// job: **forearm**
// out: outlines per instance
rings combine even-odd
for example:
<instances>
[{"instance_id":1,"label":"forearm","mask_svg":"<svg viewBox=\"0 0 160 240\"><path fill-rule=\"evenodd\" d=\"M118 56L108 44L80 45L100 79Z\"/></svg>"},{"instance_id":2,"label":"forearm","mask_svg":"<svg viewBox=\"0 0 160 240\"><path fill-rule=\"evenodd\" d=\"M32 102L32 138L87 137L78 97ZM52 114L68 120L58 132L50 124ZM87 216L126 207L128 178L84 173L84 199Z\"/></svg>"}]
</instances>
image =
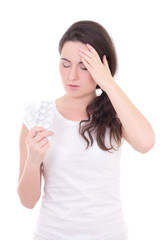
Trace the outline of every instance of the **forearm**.
<instances>
[{"instance_id":1,"label":"forearm","mask_svg":"<svg viewBox=\"0 0 160 240\"><path fill-rule=\"evenodd\" d=\"M154 142L154 133L152 128L149 122L148 121L142 114L133 104L127 96L123 91L116 83L115 81L111 81L110 84L106 85L104 89L110 99L111 102L122 124L122 129L124 138L138 151L142 152L142 153L147 151L153 146Z\"/></svg>"},{"instance_id":2,"label":"forearm","mask_svg":"<svg viewBox=\"0 0 160 240\"><path fill-rule=\"evenodd\" d=\"M26 163L21 179L19 181L17 189L18 194L22 204L26 207L29 208L33 208L39 199L40 198L41 190L41 181L40 170L40 166L37 165L31 161L28 160Z\"/></svg>"}]
</instances>

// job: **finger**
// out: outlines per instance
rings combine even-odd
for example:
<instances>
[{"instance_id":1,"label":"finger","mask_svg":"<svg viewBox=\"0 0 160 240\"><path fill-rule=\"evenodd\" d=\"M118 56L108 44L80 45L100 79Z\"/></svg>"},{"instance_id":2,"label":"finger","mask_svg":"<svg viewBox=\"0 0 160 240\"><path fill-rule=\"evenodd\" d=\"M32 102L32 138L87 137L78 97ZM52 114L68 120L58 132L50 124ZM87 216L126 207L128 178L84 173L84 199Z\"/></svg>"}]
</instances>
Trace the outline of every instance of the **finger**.
<instances>
[{"instance_id":1,"label":"finger","mask_svg":"<svg viewBox=\"0 0 160 240\"><path fill-rule=\"evenodd\" d=\"M80 52L87 54L89 57L93 57L93 53L92 53L89 51L83 48L79 48Z\"/></svg>"},{"instance_id":2,"label":"finger","mask_svg":"<svg viewBox=\"0 0 160 240\"><path fill-rule=\"evenodd\" d=\"M36 126L32 128L31 129L29 133L29 136L32 137L36 136L37 131L38 132L41 132L45 130L43 127L40 127Z\"/></svg>"},{"instance_id":3,"label":"finger","mask_svg":"<svg viewBox=\"0 0 160 240\"><path fill-rule=\"evenodd\" d=\"M45 137L39 133L39 134L34 137L34 143L36 143L36 144L40 142L41 141L43 141L41 140L45 138Z\"/></svg>"},{"instance_id":4,"label":"finger","mask_svg":"<svg viewBox=\"0 0 160 240\"><path fill-rule=\"evenodd\" d=\"M86 67L89 72L92 70L91 65L90 67L90 63L89 65L88 62L82 57L81 59L85 67Z\"/></svg>"},{"instance_id":5,"label":"finger","mask_svg":"<svg viewBox=\"0 0 160 240\"><path fill-rule=\"evenodd\" d=\"M95 49L96 48L94 48L89 44L87 44L88 49L93 53L95 53L93 54L99 57L99 55Z\"/></svg>"},{"instance_id":6,"label":"finger","mask_svg":"<svg viewBox=\"0 0 160 240\"><path fill-rule=\"evenodd\" d=\"M31 128L31 131L38 131L45 130L43 127L39 126L35 126Z\"/></svg>"},{"instance_id":7,"label":"finger","mask_svg":"<svg viewBox=\"0 0 160 240\"><path fill-rule=\"evenodd\" d=\"M89 51L85 49L81 48L80 47L80 52L79 50L80 55L84 57L87 56L92 60L97 63L101 61L99 56L97 53L96 55Z\"/></svg>"},{"instance_id":8,"label":"finger","mask_svg":"<svg viewBox=\"0 0 160 240\"><path fill-rule=\"evenodd\" d=\"M48 143L48 139L46 138L45 138L41 140L37 145L40 149L41 148Z\"/></svg>"},{"instance_id":9,"label":"finger","mask_svg":"<svg viewBox=\"0 0 160 240\"><path fill-rule=\"evenodd\" d=\"M84 53L81 52L79 53L82 58L89 64L91 64L89 65L93 68L97 66L96 65L98 64L97 58L96 60L94 56L94 59L93 57L91 58Z\"/></svg>"},{"instance_id":10,"label":"finger","mask_svg":"<svg viewBox=\"0 0 160 240\"><path fill-rule=\"evenodd\" d=\"M44 153L48 150L50 146L49 142L47 143L41 148L41 152Z\"/></svg>"},{"instance_id":11,"label":"finger","mask_svg":"<svg viewBox=\"0 0 160 240\"><path fill-rule=\"evenodd\" d=\"M108 62L106 56L107 55L103 55L103 62L105 66L108 66Z\"/></svg>"},{"instance_id":12,"label":"finger","mask_svg":"<svg viewBox=\"0 0 160 240\"><path fill-rule=\"evenodd\" d=\"M89 63L91 60L91 58L84 54L85 53L79 52L80 56L84 59L85 59L85 61Z\"/></svg>"},{"instance_id":13,"label":"finger","mask_svg":"<svg viewBox=\"0 0 160 240\"><path fill-rule=\"evenodd\" d=\"M48 136L50 136L54 134L52 131L51 131L45 130L47 131L42 132L35 136L34 140L36 143L40 142L40 141Z\"/></svg>"}]
</instances>

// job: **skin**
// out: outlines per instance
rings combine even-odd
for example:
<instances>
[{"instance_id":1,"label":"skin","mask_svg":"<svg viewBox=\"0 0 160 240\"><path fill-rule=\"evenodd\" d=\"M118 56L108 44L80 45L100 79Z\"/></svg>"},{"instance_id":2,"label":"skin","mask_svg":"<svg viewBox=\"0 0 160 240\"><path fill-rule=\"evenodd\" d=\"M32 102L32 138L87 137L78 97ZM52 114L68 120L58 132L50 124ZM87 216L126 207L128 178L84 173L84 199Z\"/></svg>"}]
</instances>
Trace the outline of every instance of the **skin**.
<instances>
[{"instance_id":1,"label":"skin","mask_svg":"<svg viewBox=\"0 0 160 240\"><path fill-rule=\"evenodd\" d=\"M28 130L24 124L22 124L22 126L19 143L20 147L20 159L19 176L17 190L21 203L21 204L27 208L32 209L35 205L39 199L41 195L41 180L42 176L41 169L41 165L43 161L45 155L50 146L47 136L50 136L54 134L53 132L45 130L43 127L33 127L29 132Z\"/></svg>"}]
</instances>

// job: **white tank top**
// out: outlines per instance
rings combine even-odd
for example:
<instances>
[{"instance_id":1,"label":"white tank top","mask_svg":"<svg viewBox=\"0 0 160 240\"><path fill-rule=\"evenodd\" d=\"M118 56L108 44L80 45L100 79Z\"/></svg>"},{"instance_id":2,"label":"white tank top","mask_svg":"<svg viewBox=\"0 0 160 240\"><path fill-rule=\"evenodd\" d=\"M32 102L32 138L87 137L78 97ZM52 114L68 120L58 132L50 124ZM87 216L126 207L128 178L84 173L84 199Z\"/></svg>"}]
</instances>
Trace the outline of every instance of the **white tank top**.
<instances>
[{"instance_id":1,"label":"white tank top","mask_svg":"<svg viewBox=\"0 0 160 240\"><path fill-rule=\"evenodd\" d=\"M120 158L121 146L118 151L107 152L100 149L93 134L94 144L86 150L86 142L83 137L79 134L79 121L74 121L66 119L57 109L55 99L49 101L43 101L39 104L31 102L26 103L24 107L25 111L23 118L23 122L29 130L35 125L42 126L53 131L55 135L47 137L50 143L50 147L46 153L43 163L44 193L37 221L37 226L34 232L33 240L127 240L127 226L123 218L122 205L120 197ZM106 143L109 147L109 135L106 131Z\"/></svg>"}]
</instances>

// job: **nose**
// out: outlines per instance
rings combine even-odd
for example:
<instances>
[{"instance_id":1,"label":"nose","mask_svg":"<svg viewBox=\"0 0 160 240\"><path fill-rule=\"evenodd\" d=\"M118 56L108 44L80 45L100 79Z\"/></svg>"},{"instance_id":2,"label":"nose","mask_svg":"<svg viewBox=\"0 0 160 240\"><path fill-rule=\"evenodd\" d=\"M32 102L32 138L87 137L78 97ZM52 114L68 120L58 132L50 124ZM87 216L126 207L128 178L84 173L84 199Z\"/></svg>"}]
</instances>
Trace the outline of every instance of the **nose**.
<instances>
[{"instance_id":1,"label":"nose","mask_svg":"<svg viewBox=\"0 0 160 240\"><path fill-rule=\"evenodd\" d=\"M69 76L69 80L77 80L78 78L78 71L76 66L72 66L70 69Z\"/></svg>"}]
</instances>

